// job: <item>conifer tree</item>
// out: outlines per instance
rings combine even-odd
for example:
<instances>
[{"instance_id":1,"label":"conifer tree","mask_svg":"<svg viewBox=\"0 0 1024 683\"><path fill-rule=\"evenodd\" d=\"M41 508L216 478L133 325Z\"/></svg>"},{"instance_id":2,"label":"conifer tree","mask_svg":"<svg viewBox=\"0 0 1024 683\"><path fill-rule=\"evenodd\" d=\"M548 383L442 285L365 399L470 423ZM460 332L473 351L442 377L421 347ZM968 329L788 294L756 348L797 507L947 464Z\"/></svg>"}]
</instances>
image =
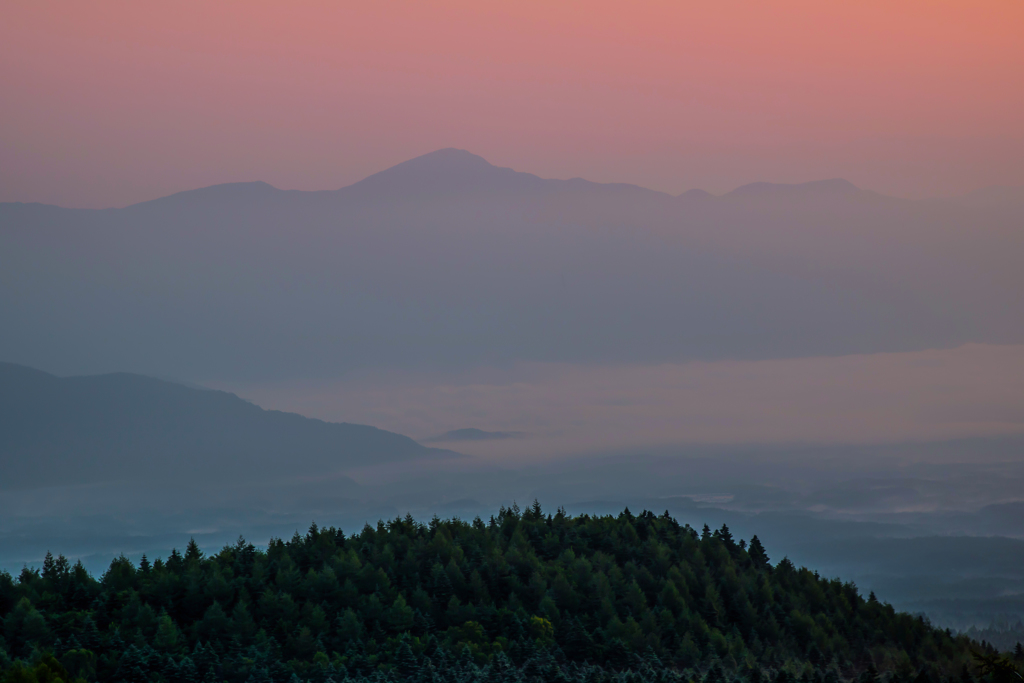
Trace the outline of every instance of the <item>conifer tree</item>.
<instances>
[{"instance_id":1,"label":"conifer tree","mask_svg":"<svg viewBox=\"0 0 1024 683\"><path fill-rule=\"evenodd\" d=\"M748 555L755 568L759 569L768 566L770 560L762 544L756 534L751 539L748 551Z\"/></svg>"},{"instance_id":2,"label":"conifer tree","mask_svg":"<svg viewBox=\"0 0 1024 683\"><path fill-rule=\"evenodd\" d=\"M202 559L203 553L200 549L194 538L190 538L186 548L184 559L185 563L196 562Z\"/></svg>"}]
</instances>

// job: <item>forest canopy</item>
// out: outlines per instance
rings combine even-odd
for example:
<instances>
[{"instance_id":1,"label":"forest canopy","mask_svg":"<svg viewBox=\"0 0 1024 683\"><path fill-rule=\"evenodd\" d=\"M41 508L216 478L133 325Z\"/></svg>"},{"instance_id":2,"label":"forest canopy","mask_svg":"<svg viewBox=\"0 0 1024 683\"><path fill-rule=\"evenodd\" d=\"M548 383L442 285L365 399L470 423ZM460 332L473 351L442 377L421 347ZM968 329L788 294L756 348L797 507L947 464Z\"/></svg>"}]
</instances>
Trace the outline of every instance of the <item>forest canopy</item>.
<instances>
[{"instance_id":1,"label":"forest canopy","mask_svg":"<svg viewBox=\"0 0 1024 683\"><path fill-rule=\"evenodd\" d=\"M62 556L47 555L41 569L24 568L18 577L0 572L0 680L8 682L71 681L282 683L364 681L701 681L705 683L837 683L842 680L930 683L1018 680L1014 663L987 646L933 627L924 618L898 612L848 582L820 576L785 559L773 564L759 539L735 540L728 528L695 530L665 514L623 512L617 516L546 514L536 502L525 510L504 507L487 521L393 519L349 536L338 528L313 526L289 540L272 539L264 550L243 539L207 556L192 539L183 552L174 550L164 559L132 561L120 556L98 580Z\"/></svg>"}]
</instances>

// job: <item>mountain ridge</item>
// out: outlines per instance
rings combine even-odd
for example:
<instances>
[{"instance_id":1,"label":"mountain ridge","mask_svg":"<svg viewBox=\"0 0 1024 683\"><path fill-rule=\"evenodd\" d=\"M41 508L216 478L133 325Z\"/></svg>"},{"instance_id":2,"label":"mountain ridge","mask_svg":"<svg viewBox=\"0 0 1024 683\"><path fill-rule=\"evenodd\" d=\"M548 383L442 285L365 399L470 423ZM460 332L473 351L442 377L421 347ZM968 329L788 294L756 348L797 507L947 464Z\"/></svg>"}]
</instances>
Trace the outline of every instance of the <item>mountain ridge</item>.
<instances>
[{"instance_id":1,"label":"mountain ridge","mask_svg":"<svg viewBox=\"0 0 1024 683\"><path fill-rule=\"evenodd\" d=\"M121 209L95 211L0 204L0 316L9 324L0 339L0 357L76 373L128 366L150 375L254 380L333 376L358 368L449 367L525 362L679 362L688 360L788 358L944 348L971 342L1023 343L1024 322L1011 312L1024 285L1018 264L1024 249L1020 209L960 206L886 198L838 179L793 185L754 184L719 198L695 190L675 196L629 185L546 179L492 165L470 152L449 149L412 159L340 190L313 192L276 189L264 183L227 184Z\"/></svg>"},{"instance_id":2,"label":"mountain ridge","mask_svg":"<svg viewBox=\"0 0 1024 683\"><path fill-rule=\"evenodd\" d=\"M720 196L722 198L743 198L776 194L801 195L825 194L830 195L847 195L863 191L852 183L842 178L833 178L800 183L776 183L759 181L743 185Z\"/></svg>"},{"instance_id":3,"label":"mountain ridge","mask_svg":"<svg viewBox=\"0 0 1024 683\"><path fill-rule=\"evenodd\" d=\"M81 483L121 480L154 482L165 478L180 484L201 473L206 485L229 479L242 479L283 481L300 477L324 477L367 465L462 456L450 451L424 447L408 437L365 425L328 422L282 411L266 410L229 392L194 388L133 373L112 373L88 376L60 377L21 365L0 362L0 464L5 473L0 489L28 488L74 482Z\"/></svg>"},{"instance_id":4,"label":"mountain ridge","mask_svg":"<svg viewBox=\"0 0 1024 683\"><path fill-rule=\"evenodd\" d=\"M847 194L864 191L842 178L825 179L799 183L751 182L719 195L695 187L675 195L629 183L592 181L581 177L563 179L543 178L534 174L492 164L483 157L459 148L444 148L408 160L369 175L358 181L334 190L284 190L262 180L225 182L175 192L121 207L101 209L83 209L39 202L0 202L0 206L17 205L51 207L77 211L113 211L178 204L188 200L208 203L232 199L256 199L284 193L306 196L337 197L366 190L400 192L409 180L433 180L422 191L452 190L451 181L456 181L456 189L478 190L489 185L481 182L481 173L490 181L507 181L532 189L567 187L628 190L670 197L731 199L770 195L774 193L809 194L820 192L831 194Z\"/></svg>"}]
</instances>

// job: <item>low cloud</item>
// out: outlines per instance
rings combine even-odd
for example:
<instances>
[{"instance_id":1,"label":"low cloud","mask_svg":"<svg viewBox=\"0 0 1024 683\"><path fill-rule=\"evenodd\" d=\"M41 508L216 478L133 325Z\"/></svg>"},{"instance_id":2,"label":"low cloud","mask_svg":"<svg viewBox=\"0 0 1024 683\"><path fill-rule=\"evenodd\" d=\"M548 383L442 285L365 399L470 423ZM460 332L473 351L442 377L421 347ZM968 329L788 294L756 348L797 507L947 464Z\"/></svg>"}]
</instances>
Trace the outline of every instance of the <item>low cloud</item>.
<instances>
[{"instance_id":1,"label":"low cloud","mask_svg":"<svg viewBox=\"0 0 1024 683\"><path fill-rule=\"evenodd\" d=\"M781 360L701 362L652 365L521 364L505 369L484 368L452 375L431 375L422 373L365 375L334 382L219 385L265 407L292 411L326 420L365 423L420 438L462 428L524 433L524 439L467 441L458 445L460 451L484 457L525 460L588 451L688 443L725 444L774 443L871 443L1024 433L1024 347L971 344L954 349Z\"/></svg>"}]
</instances>

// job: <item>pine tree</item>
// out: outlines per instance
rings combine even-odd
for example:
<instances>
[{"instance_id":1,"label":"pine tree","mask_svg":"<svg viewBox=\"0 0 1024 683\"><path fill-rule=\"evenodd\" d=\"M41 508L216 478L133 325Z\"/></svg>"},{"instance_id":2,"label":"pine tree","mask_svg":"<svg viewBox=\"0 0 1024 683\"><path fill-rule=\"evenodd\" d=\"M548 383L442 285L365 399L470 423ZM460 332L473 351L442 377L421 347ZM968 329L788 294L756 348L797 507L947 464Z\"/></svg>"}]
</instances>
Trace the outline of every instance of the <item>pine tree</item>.
<instances>
[{"instance_id":1,"label":"pine tree","mask_svg":"<svg viewBox=\"0 0 1024 683\"><path fill-rule=\"evenodd\" d=\"M180 638L179 630L173 620L164 610L157 618L157 630L153 642L156 649L165 653L173 653L178 649Z\"/></svg>"},{"instance_id":2,"label":"pine tree","mask_svg":"<svg viewBox=\"0 0 1024 683\"><path fill-rule=\"evenodd\" d=\"M179 553L175 547L171 552L166 563L166 566L169 571L175 574L180 574L184 565L184 561L180 553Z\"/></svg>"},{"instance_id":3,"label":"pine tree","mask_svg":"<svg viewBox=\"0 0 1024 683\"><path fill-rule=\"evenodd\" d=\"M274 679L270 675L266 668L256 668L251 674L246 683L274 683Z\"/></svg>"},{"instance_id":4,"label":"pine tree","mask_svg":"<svg viewBox=\"0 0 1024 683\"><path fill-rule=\"evenodd\" d=\"M403 638L400 643L395 653L394 660L395 667L398 672L403 678L408 680L417 675L419 667L416 658L409 645L407 639Z\"/></svg>"},{"instance_id":5,"label":"pine tree","mask_svg":"<svg viewBox=\"0 0 1024 683\"><path fill-rule=\"evenodd\" d=\"M755 568L760 569L768 566L770 560L764 548L756 534L751 539L748 554Z\"/></svg>"},{"instance_id":6,"label":"pine tree","mask_svg":"<svg viewBox=\"0 0 1024 683\"><path fill-rule=\"evenodd\" d=\"M190 657L186 656L181 659L178 665L178 680L182 683L199 683L200 679L196 668L193 661Z\"/></svg>"},{"instance_id":7,"label":"pine tree","mask_svg":"<svg viewBox=\"0 0 1024 683\"><path fill-rule=\"evenodd\" d=\"M714 533L714 536L723 542L728 549L732 550L735 546L734 539L727 525L723 524L721 528Z\"/></svg>"},{"instance_id":8,"label":"pine tree","mask_svg":"<svg viewBox=\"0 0 1024 683\"><path fill-rule=\"evenodd\" d=\"M414 624L414 616L412 608L409 607L404 597L400 593L395 599L388 612L388 625L392 632L397 633L402 633L410 630Z\"/></svg>"},{"instance_id":9,"label":"pine tree","mask_svg":"<svg viewBox=\"0 0 1024 683\"><path fill-rule=\"evenodd\" d=\"M48 550L44 558L42 566L42 575L43 579L51 581L56 578L54 572L55 560L51 552Z\"/></svg>"},{"instance_id":10,"label":"pine tree","mask_svg":"<svg viewBox=\"0 0 1024 683\"><path fill-rule=\"evenodd\" d=\"M194 538L190 538L184 557L185 563L197 562L202 559L203 553L200 549Z\"/></svg>"}]
</instances>

